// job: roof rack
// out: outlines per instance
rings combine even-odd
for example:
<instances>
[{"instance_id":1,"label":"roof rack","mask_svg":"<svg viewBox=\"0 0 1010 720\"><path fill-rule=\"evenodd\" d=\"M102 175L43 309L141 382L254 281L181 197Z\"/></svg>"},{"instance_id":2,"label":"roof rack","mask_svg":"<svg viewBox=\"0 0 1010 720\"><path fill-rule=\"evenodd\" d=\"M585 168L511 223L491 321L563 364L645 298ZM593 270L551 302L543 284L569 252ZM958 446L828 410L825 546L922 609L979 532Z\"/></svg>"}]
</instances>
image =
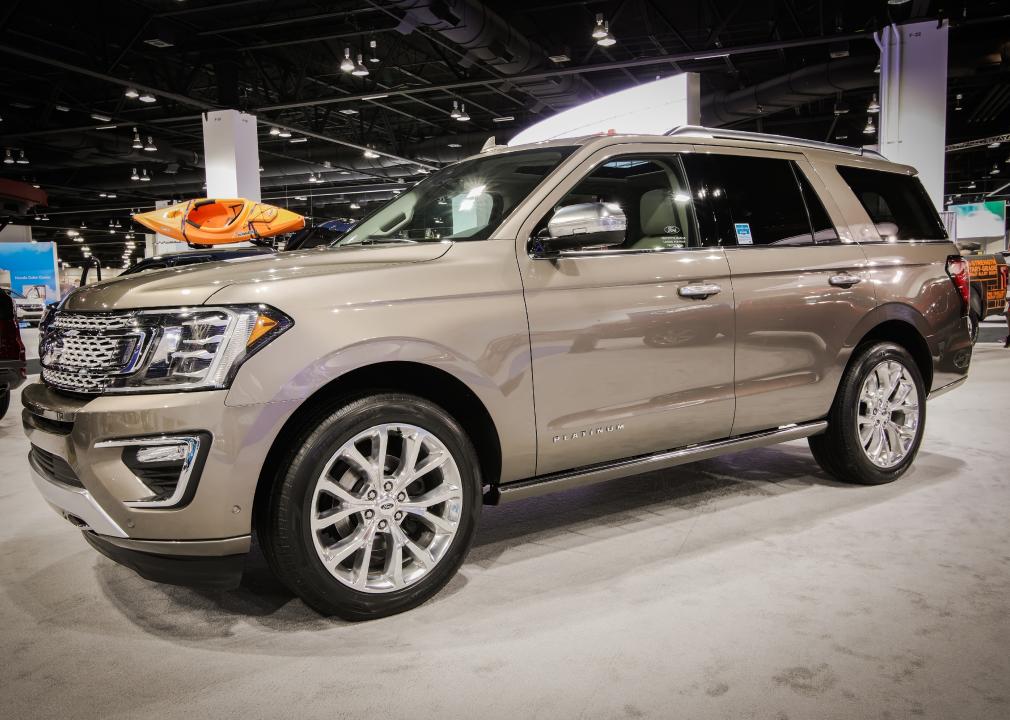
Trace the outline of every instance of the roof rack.
<instances>
[{"instance_id":1,"label":"roof rack","mask_svg":"<svg viewBox=\"0 0 1010 720\"><path fill-rule=\"evenodd\" d=\"M752 142L772 143L834 151L884 160L885 158L877 151L830 143L787 136L735 130L727 130L690 125L684 125L672 129L666 132L666 136L689 136L724 139L733 139Z\"/></svg>"}]
</instances>

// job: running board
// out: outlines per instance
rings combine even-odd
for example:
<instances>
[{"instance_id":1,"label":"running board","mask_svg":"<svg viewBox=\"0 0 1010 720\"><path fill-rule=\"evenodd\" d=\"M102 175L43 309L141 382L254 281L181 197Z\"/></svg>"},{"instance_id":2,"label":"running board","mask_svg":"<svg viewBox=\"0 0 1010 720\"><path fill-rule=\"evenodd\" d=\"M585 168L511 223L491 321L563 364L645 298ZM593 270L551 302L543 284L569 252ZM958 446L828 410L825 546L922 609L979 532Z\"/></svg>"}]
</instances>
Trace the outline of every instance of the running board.
<instances>
[{"instance_id":1,"label":"running board","mask_svg":"<svg viewBox=\"0 0 1010 720\"><path fill-rule=\"evenodd\" d=\"M822 433L827 427L827 421L816 421L715 441L628 459L595 465L571 471L566 471L513 482L494 487L485 495L485 503L490 504L499 504L619 478L668 468L726 454L803 438Z\"/></svg>"}]
</instances>

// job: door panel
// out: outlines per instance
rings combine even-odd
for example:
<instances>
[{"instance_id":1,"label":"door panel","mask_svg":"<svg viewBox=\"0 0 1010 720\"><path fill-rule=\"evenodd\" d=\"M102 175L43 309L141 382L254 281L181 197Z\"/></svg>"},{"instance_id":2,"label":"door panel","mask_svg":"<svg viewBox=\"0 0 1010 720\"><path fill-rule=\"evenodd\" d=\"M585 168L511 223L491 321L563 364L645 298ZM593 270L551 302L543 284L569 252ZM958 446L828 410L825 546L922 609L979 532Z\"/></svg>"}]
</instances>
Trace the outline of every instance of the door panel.
<instances>
[{"instance_id":1,"label":"door panel","mask_svg":"<svg viewBox=\"0 0 1010 720\"><path fill-rule=\"evenodd\" d=\"M551 260L527 260L523 274L530 327L538 439L538 474L671 448L728 435L733 420L733 293L726 256L721 248ZM681 287L709 282L721 286L721 292L706 299L683 298L677 293Z\"/></svg>"},{"instance_id":2,"label":"door panel","mask_svg":"<svg viewBox=\"0 0 1010 720\"><path fill-rule=\"evenodd\" d=\"M712 147L691 177L704 170L706 191L722 198L717 207L721 240L726 250L736 298L735 392L736 410L732 433L737 435L825 417L834 398L848 349L843 346L862 317L877 305L864 251L849 239L846 224L802 153ZM747 170L747 158L771 159L779 169L788 161L795 171L771 181L771 168L751 162L753 172ZM789 220L798 213L808 215L811 225L804 235L800 225ZM719 155L734 155L733 161L719 162ZM747 231L738 245L740 225Z\"/></svg>"},{"instance_id":3,"label":"door panel","mask_svg":"<svg viewBox=\"0 0 1010 720\"><path fill-rule=\"evenodd\" d=\"M659 173L631 181L612 197L602 191L619 175L643 170L639 152L676 164L676 153L645 144L611 147L591 157L545 198L525 227L517 248L530 328L537 432L538 475L657 451L728 436L733 421L733 291L726 254L722 248L705 246L692 214L687 230L684 204L691 202L689 187L673 172ZM628 235L622 248L576 253L552 259L531 257L525 238L564 200L618 202L628 214ZM680 189L657 193L664 176ZM616 163L611 174L604 172L612 159Z\"/></svg>"}]
</instances>

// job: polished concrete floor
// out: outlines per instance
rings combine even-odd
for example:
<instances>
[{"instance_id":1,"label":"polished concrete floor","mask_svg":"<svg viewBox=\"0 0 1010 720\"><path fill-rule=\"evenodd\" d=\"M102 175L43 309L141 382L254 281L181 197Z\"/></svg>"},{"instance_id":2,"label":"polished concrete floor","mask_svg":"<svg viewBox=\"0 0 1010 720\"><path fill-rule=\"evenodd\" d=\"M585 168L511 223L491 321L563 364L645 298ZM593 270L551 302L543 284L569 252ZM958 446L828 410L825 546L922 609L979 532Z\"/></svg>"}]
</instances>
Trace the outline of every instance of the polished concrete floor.
<instances>
[{"instance_id":1,"label":"polished concrete floor","mask_svg":"<svg viewBox=\"0 0 1010 720\"><path fill-rule=\"evenodd\" d=\"M320 618L280 588L254 559L242 589L217 595L152 584L90 551L76 531L45 507L25 476L25 443L16 413L0 423L0 718L175 718L638 718L1010 718L1010 350L980 344L968 385L930 404L926 439L913 472L888 487L848 487L822 476L800 442L485 511L475 550L457 578L432 602L408 614L358 625Z\"/></svg>"}]
</instances>

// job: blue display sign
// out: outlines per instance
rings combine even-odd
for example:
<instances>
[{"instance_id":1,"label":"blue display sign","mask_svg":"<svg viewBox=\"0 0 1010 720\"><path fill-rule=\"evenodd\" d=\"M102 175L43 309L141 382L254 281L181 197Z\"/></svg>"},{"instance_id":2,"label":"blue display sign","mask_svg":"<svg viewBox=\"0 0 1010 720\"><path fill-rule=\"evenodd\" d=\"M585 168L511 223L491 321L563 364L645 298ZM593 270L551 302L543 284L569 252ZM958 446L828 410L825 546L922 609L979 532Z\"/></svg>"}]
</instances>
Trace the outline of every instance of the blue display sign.
<instances>
[{"instance_id":1,"label":"blue display sign","mask_svg":"<svg viewBox=\"0 0 1010 720\"><path fill-rule=\"evenodd\" d=\"M0 242L0 277L9 278L10 288L30 299L40 299L47 304L57 302L60 298L55 244L51 242Z\"/></svg>"}]
</instances>

